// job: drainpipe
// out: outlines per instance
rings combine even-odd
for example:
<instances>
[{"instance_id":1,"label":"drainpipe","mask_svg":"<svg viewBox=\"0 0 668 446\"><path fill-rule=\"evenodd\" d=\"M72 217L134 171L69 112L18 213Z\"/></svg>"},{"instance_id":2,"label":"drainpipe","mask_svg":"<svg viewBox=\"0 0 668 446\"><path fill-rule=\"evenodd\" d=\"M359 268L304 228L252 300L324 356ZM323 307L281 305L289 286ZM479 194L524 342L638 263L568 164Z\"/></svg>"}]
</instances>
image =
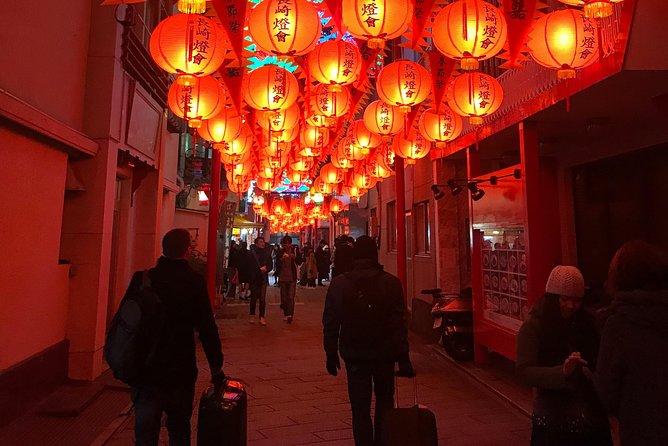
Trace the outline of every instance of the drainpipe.
<instances>
[{"instance_id":1,"label":"drainpipe","mask_svg":"<svg viewBox=\"0 0 668 446\"><path fill-rule=\"evenodd\" d=\"M218 150L212 149L211 172L211 197L209 207L207 254L207 285L210 302L213 309L216 295L216 282L217 264L216 260L217 242L217 233L220 210L220 187L221 165L221 156Z\"/></svg>"}]
</instances>

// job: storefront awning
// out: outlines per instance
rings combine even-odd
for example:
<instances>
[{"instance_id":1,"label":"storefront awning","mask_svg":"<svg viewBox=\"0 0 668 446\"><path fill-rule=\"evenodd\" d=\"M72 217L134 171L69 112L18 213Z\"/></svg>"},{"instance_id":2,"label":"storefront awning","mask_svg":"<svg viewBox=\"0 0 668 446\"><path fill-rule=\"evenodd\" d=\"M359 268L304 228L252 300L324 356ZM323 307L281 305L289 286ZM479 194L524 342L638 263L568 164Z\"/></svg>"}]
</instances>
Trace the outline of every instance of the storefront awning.
<instances>
[{"instance_id":1,"label":"storefront awning","mask_svg":"<svg viewBox=\"0 0 668 446\"><path fill-rule=\"evenodd\" d=\"M232 228L264 228L264 223L258 223L248 220L242 215L236 214L234 217Z\"/></svg>"}]
</instances>

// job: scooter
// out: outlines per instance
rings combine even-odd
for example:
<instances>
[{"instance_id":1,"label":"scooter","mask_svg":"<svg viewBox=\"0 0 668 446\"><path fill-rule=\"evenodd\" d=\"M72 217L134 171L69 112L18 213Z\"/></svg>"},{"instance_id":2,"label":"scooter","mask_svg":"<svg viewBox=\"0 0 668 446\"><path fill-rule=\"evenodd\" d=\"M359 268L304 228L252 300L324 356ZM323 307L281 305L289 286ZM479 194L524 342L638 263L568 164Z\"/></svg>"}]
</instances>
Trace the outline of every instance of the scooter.
<instances>
[{"instance_id":1,"label":"scooter","mask_svg":"<svg viewBox=\"0 0 668 446\"><path fill-rule=\"evenodd\" d=\"M446 353L454 359L460 361L473 360L473 326L472 293L471 288L464 288L457 294L444 294L441 289L430 289L422 290L421 294L432 295L433 299L433 305L431 313L434 318L433 328L440 331L442 344Z\"/></svg>"}]
</instances>

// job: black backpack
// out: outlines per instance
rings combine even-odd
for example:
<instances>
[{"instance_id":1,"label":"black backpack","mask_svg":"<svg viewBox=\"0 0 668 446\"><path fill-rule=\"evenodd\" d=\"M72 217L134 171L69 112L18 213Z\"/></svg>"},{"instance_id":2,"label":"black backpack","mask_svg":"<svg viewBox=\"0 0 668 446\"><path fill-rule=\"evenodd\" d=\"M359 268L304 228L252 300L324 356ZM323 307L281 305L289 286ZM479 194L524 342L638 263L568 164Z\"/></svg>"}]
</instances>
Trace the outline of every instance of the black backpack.
<instances>
[{"instance_id":1,"label":"black backpack","mask_svg":"<svg viewBox=\"0 0 668 446\"><path fill-rule=\"evenodd\" d=\"M165 318L165 310L159 297L151 287L151 282L148 270L141 273L141 286L129 289L112 320L104 345L104 357L112 370L114 377L132 386L136 386L142 383L146 371L153 362L159 341L159 337Z\"/></svg>"}]
</instances>

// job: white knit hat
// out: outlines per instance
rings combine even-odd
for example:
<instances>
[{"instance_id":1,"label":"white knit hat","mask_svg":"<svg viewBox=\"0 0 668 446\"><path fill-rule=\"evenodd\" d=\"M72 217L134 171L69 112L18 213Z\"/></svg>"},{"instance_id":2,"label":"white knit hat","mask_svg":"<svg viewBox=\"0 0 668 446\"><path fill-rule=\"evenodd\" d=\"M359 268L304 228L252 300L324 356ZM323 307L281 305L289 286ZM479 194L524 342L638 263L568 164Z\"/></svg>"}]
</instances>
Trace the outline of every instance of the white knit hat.
<instances>
[{"instance_id":1,"label":"white knit hat","mask_svg":"<svg viewBox=\"0 0 668 446\"><path fill-rule=\"evenodd\" d=\"M555 267L550 274L546 284L545 291L549 293L571 297L583 297L585 288L584 279L579 269L573 266L567 266L561 265Z\"/></svg>"}]
</instances>

